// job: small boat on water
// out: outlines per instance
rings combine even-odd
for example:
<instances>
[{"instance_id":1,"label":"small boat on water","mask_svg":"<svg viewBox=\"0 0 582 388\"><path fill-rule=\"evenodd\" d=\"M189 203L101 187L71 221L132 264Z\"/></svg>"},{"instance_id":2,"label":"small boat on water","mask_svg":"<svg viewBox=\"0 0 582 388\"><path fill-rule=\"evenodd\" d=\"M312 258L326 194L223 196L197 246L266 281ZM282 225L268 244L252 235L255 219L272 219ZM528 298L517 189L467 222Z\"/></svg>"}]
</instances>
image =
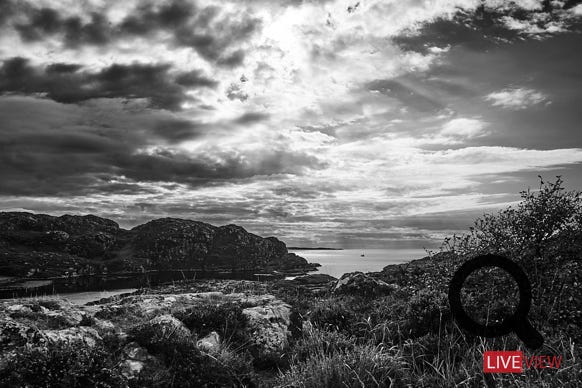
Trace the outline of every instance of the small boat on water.
<instances>
[{"instance_id":1,"label":"small boat on water","mask_svg":"<svg viewBox=\"0 0 582 388\"><path fill-rule=\"evenodd\" d=\"M365 257L365 254L362 253L360 256L361 257Z\"/></svg>"}]
</instances>

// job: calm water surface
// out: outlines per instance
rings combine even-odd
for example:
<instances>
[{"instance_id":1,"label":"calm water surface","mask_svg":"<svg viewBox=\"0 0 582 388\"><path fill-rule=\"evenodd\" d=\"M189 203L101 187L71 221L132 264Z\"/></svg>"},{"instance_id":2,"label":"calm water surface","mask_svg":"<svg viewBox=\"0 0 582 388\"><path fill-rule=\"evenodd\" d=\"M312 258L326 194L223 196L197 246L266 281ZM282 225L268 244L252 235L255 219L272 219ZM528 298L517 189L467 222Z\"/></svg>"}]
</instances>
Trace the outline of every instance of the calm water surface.
<instances>
[{"instance_id":1,"label":"calm water surface","mask_svg":"<svg viewBox=\"0 0 582 388\"><path fill-rule=\"evenodd\" d=\"M365 272L380 271L387 265L404 263L409 261L427 256L426 252L422 249L362 249L358 250L350 249L344 250L290 250L312 262L316 262L322 264L318 272L331 275L338 278L345 273L357 271ZM84 292L59 294L48 296L66 299L72 303L77 304L82 304L123 293L133 292L137 288L127 288L104 291L92 291Z\"/></svg>"},{"instance_id":2,"label":"calm water surface","mask_svg":"<svg viewBox=\"0 0 582 388\"><path fill-rule=\"evenodd\" d=\"M404 263L409 261L426 257L428 253L423 249L362 249L358 250L350 249L344 250L302 250L290 251L312 262L316 262L322 265L319 269L319 273L328 274L340 278L344 273L358 271L364 272L381 271L386 265Z\"/></svg>"}]
</instances>

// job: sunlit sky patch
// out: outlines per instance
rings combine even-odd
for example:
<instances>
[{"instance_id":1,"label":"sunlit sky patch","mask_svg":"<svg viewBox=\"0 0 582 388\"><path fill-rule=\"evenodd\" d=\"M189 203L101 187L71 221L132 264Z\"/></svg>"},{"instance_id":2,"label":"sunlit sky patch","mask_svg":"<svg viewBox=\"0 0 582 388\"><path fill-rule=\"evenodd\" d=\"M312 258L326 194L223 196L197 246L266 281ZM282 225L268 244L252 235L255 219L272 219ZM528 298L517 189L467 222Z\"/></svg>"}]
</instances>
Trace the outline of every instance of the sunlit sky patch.
<instances>
[{"instance_id":1,"label":"sunlit sky patch","mask_svg":"<svg viewBox=\"0 0 582 388\"><path fill-rule=\"evenodd\" d=\"M366 1L284 0L208 1L204 0L138 1L30 1L0 0L0 206L1 210L83 214L91 213L114 219L126 228L159 217L189 218L221 225L234 222L259 235L275 235L291 245L351 247L434 247L443 236L467 228L476 216L516 202L519 190L537 186L537 174L549 178L561 174L570 188L582 186L582 142L580 101L582 97L581 8L577 1L498 0Z\"/></svg>"}]
</instances>

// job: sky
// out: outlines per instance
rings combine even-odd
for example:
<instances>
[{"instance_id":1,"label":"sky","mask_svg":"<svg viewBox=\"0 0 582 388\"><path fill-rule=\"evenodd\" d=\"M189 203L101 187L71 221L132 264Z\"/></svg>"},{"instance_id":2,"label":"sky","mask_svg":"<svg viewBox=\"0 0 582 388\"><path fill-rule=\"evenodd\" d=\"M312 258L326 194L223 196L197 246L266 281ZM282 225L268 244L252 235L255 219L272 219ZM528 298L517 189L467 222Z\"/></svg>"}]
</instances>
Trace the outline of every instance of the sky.
<instances>
[{"instance_id":1,"label":"sky","mask_svg":"<svg viewBox=\"0 0 582 388\"><path fill-rule=\"evenodd\" d=\"M467 229L477 216L517 203L520 190L538 187L540 174L547 180L561 174L568 189L582 189L582 6L578 1L496 0L393 0L375 1L292 0L48 1L0 0L0 210L63 214L94 214L112 219L126 229L159 217L187 218L222 225L234 223L262 236L277 236L289 245L352 248L420 248L437 246L445 236Z\"/></svg>"}]
</instances>

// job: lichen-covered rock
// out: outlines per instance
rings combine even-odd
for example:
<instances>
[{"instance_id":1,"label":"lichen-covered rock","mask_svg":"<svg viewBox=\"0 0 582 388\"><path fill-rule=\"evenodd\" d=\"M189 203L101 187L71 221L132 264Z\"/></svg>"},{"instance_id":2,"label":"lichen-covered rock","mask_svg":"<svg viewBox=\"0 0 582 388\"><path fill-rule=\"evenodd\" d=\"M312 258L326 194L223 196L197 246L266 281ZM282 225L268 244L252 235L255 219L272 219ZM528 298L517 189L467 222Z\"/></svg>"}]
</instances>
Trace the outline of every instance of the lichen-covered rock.
<instances>
[{"instance_id":1,"label":"lichen-covered rock","mask_svg":"<svg viewBox=\"0 0 582 388\"><path fill-rule=\"evenodd\" d=\"M148 351L135 342L132 342L124 346L122 353L125 359L121 365L122 374L129 379L133 379L137 377L144 367L145 364L149 361L153 361L154 357L150 355Z\"/></svg>"},{"instance_id":2,"label":"lichen-covered rock","mask_svg":"<svg viewBox=\"0 0 582 388\"><path fill-rule=\"evenodd\" d=\"M221 343L219 334L213 331L203 338L197 341L197 348L208 353L215 353L219 352L221 347Z\"/></svg>"},{"instance_id":3,"label":"lichen-covered rock","mask_svg":"<svg viewBox=\"0 0 582 388\"><path fill-rule=\"evenodd\" d=\"M361 272L345 273L335 284L332 289L332 292L336 294L344 294L366 296L370 297L390 294L399 288L393 284L389 284L383 281Z\"/></svg>"},{"instance_id":4,"label":"lichen-covered rock","mask_svg":"<svg viewBox=\"0 0 582 388\"><path fill-rule=\"evenodd\" d=\"M24 345L33 341L38 334L38 330L31 326L16 321L10 318L4 318L0 323L0 348L5 350Z\"/></svg>"},{"instance_id":5,"label":"lichen-covered rock","mask_svg":"<svg viewBox=\"0 0 582 388\"><path fill-rule=\"evenodd\" d=\"M7 367L16 355L29 349L59 349L61 345L84 346L93 350L115 349L116 368L128 381L143 377L147 379L152 370L164 370L169 357L176 351L194 350L200 359L216 360L228 353L223 344L223 336L239 346L247 347L259 362L268 362L274 358L278 359L287 348L291 334L291 307L271 294L256 294L213 292L192 292L171 294L133 294L110 300L105 299L90 305L75 305L60 299L43 300L27 299L0 301L0 371ZM202 329L198 330L197 322L188 321L193 311L202 313ZM55 317L62 317L62 323L67 327L53 327L49 320ZM234 331L225 331L225 323L228 328L237 327ZM194 332L201 335L197 341Z\"/></svg>"},{"instance_id":6,"label":"lichen-covered rock","mask_svg":"<svg viewBox=\"0 0 582 388\"><path fill-rule=\"evenodd\" d=\"M103 340L95 329L90 327L73 327L68 329L58 330L44 330L40 332L41 337L49 342L55 343L60 342L73 343L77 343L81 342L84 343L90 347L94 347L99 342Z\"/></svg>"},{"instance_id":7,"label":"lichen-covered rock","mask_svg":"<svg viewBox=\"0 0 582 388\"><path fill-rule=\"evenodd\" d=\"M282 354L287 346L291 333L290 329L291 319L291 306L281 301L275 299L269 303L264 305L247 308L243 310L243 314L248 318L249 326L249 332L252 344L258 352L259 357L265 357L278 356Z\"/></svg>"},{"instance_id":8,"label":"lichen-covered rock","mask_svg":"<svg viewBox=\"0 0 582 388\"><path fill-rule=\"evenodd\" d=\"M144 346L167 345L173 343L185 343L191 340L192 336L190 330L184 326L182 322L171 315L165 314L156 317L145 323L137 326L130 330L130 334L140 345Z\"/></svg>"}]
</instances>

